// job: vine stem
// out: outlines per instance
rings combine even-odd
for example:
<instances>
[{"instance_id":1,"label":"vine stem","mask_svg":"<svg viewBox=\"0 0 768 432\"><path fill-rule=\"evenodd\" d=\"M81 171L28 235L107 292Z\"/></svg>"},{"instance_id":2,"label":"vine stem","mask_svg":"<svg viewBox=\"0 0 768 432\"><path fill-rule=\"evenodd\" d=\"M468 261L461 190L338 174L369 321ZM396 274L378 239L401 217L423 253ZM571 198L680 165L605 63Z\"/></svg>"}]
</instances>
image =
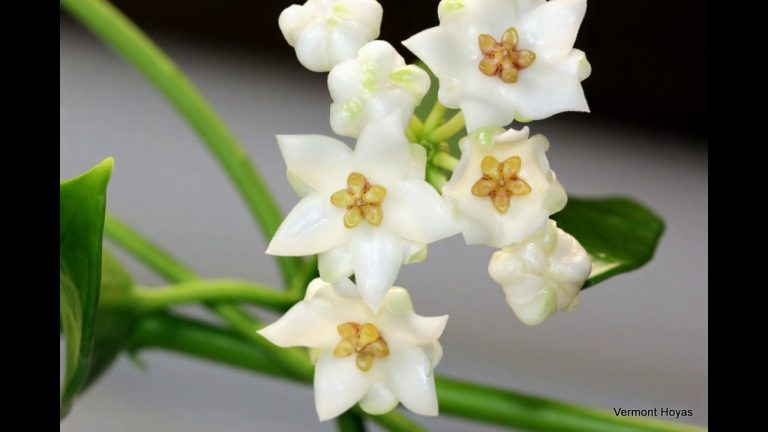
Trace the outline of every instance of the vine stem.
<instances>
[{"instance_id":1,"label":"vine stem","mask_svg":"<svg viewBox=\"0 0 768 432\"><path fill-rule=\"evenodd\" d=\"M566 403L444 377L437 377L436 386L441 414L456 416L509 427L533 431L579 432L585 431L596 432L697 432L705 430L696 426L659 420L616 416L610 411ZM238 336L199 322L166 314L147 316L138 325L131 339L131 349L156 348L174 351L249 370L307 383L312 382L307 379L275 372L274 368L264 361L264 353ZM414 431L423 430L405 417L388 415L371 417L391 430Z\"/></svg>"},{"instance_id":2,"label":"vine stem","mask_svg":"<svg viewBox=\"0 0 768 432\"><path fill-rule=\"evenodd\" d=\"M228 175L245 202L267 240L272 238L283 218L281 211L261 176L251 162L246 152L215 111L198 90L169 58L137 27L118 10L104 0L62 0L61 5L105 43L116 51L150 81L185 119L197 133ZM301 267L303 260L295 257L276 257L285 283L289 287L292 275Z\"/></svg>"},{"instance_id":3,"label":"vine stem","mask_svg":"<svg viewBox=\"0 0 768 432\"><path fill-rule=\"evenodd\" d=\"M204 301L220 302L225 301L232 302L236 301L252 303L274 309L278 311L284 311L291 307L298 299L273 288L247 281L227 279L209 280L200 279L183 282L166 286L149 288L137 287L123 295L115 296L103 296L100 300L100 305L118 308L126 308L138 313L146 313L169 308L173 306Z\"/></svg>"}]
</instances>

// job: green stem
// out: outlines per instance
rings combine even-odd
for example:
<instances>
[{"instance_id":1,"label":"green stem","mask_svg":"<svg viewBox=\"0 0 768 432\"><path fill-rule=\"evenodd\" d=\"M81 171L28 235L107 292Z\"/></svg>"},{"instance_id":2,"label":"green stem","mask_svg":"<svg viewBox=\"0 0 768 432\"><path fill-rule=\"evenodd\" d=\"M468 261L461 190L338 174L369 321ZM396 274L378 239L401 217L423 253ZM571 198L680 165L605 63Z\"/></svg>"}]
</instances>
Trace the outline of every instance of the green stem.
<instances>
[{"instance_id":1,"label":"green stem","mask_svg":"<svg viewBox=\"0 0 768 432\"><path fill-rule=\"evenodd\" d=\"M447 184L448 180L444 174L435 169L428 167L426 171L426 178L427 182L437 189L438 192L440 192L445 184Z\"/></svg>"},{"instance_id":2,"label":"green stem","mask_svg":"<svg viewBox=\"0 0 768 432\"><path fill-rule=\"evenodd\" d=\"M104 226L104 234L117 246L130 253L145 265L157 273L167 281L178 282L196 279L197 275L189 268L181 263L164 250L150 241L138 232L111 214L107 213Z\"/></svg>"},{"instance_id":3,"label":"green stem","mask_svg":"<svg viewBox=\"0 0 768 432\"><path fill-rule=\"evenodd\" d=\"M424 126L421 120L415 115L413 115L409 123L407 130L413 133L417 140L419 139L423 130ZM417 142L416 140L411 142Z\"/></svg>"},{"instance_id":4,"label":"green stem","mask_svg":"<svg viewBox=\"0 0 768 432\"><path fill-rule=\"evenodd\" d=\"M612 412L552 400L438 376L436 384L441 413L509 427L535 431L551 431L634 432L647 431L670 432L689 432L705 430L696 426L658 420L615 416ZM265 357L262 350L238 336L205 324L161 314L142 319L131 339L132 348L158 347L175 351L233 366L310 383L312 378L276 373L271 363L264 361ZM406 431L423 430L410 420L393 412L383 416L372 416L371 418L391 430ZM209 349L212 344L217 349ZM183 343L178 342L183 337Z\"/></svg>"},{"instance_id":5,"label":"green stem","mask_svg":"<svg viewBox=\"0 0 768 432\"><path fill-rule=\"evenodd\" d=\"M362 416L353 411L348 411L336 418L337 430L340 432L366 432L365 424Z\"/></svg>"},{"instance_id":6,"label":"green stem","mask_svg":"<svg viewBox=\"0 0 768 432\"><path fill-rule=\"evenodd\" d=\"M312 383L312 375L294 375L277 366L272 356L265 353L263 349L226 330L186 318L177 317L166 313L144 316L136 326L129 342L129 349L133 351L146 348L159 348L237 367L308 384ZM396 411L381 415L368 415L371 419L386 429L396 432L413 432L424 431L424 428ZM359 415L364 413L356 406L352 411ZM305 360L308 365L309 359L305 356Z\"/></svg>"},{"instance_id":7,"label":"green stem","mask_svg":"<svg viewBox=\"0 0 768 432\"><path fill-rule=\"evenodd\" d=\"M462 130L465 126L464 117L463 113L460 111L449 120L428 134L427 138L432 142L438 143L449 139Z\"/></svg>"},{"instance_id":8,"label":"green stem","mask_svg":"<svg viewBox=\"0 0 768 432\"><path fill-rule=\"evenodd\" d=\"M459 160L448 153L440 151L435 153L431 160L432 164L436 166L444 169L448 171L453 172Z\"/></svg>"},{"instance_id":9,"label":"green stem","mask_svg":"<svg viewBox=\"0 0 768 432\"><path fill-rule=\"evenodd\" d=\"M279 311L285 311L297 301L297 299L285 293L263 285L246 281L221 279L222 280L192 280L162 287L152 288L137 287L124 297L102 297L100 304L117 307L127 307L140 313L145 313L165 309L179 304L209 301L242 301L272 308Z\"/></svg>"},{"instance_id":10,"label":"green stem","mask_svg":"<svg viewBox=\"0 0 768 432\"><path fill-rule=\"evenodd\" d=\"M443 119L445 115L447 109L440 102L436 101L430 112L424 122L422 131L424 136L429 136L429 134L439 126Z\"/></svg>"},{"instance_id":11,"label":"green stem","mask_svg":"<svg viewBox=\"0 0 768 432\"><path fill-rule=\"evenodd\" d=\"M104 0L62 0L60 4L103 41L118 52L154 85L200 136L210 152L214 155L241 195L267 240L271 239L283 219L281 211L262 178L249 159L245 151L214 110L198 90L166 55L137 27L118 10ZM290 283L290 277L302 263L301 259L293 257L278 257L278 263L286 284Z\"/></svg>"}]
</instances>

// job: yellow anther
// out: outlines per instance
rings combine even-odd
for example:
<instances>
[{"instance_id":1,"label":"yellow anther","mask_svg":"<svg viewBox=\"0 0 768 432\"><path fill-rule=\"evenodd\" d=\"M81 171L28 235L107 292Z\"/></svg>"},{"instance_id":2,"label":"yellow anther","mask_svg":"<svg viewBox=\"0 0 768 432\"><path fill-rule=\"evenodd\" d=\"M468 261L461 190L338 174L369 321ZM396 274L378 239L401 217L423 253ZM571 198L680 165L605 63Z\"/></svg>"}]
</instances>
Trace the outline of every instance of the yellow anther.
<instances>
[{"instance_id":1,"label":"yellow anther","mask_svg":"<svg viewBox=\"0 0 768 432\"><path fill-rule=\"evenodd\" d=\"M523 162L519 156L513 156L508 158L501 163L492 156L485 156L481 162L481 169L483 176L477 181L473 185L471 189L472 194L479 197L490 197L492 203L495 209L501 214L506 214L510 205L510 200L513 196L524 195L530 193L532 189L526 181L518 177Z\"/></svg>"},{"instance_id":2,"label":"yellow anther","mask_svg":"<svg viewBox=\"0 0 768 432\"><path fill-rule=\"evenodd\" d=\"M368 372L371 368L373 364L374 360L374 356L369 353L362 352L357 354L356 360L356 364L359 369L364 372Z\"/></svg>"},{"instance_id":3,"label":"yellow anther","mask_svg":"<svg viewBox=\"0 0 768 432\"><path fill-rule=\"evenodd\" d=\"M337 326L337 330L342 339L336 346L333 351L333 355L337 357L347 357L353 354L357 354L355 361L357 366L361 371L366 372L370 370L376 357L381 358L387 357L390 351L387 343L381 336L377 327L372 323L367 323L361 324L354 322L347 322Z\"/></svg>"},{"instance_id":4,"label":"yellow anther","mask_svg":"<svg viewBox=\"0 0 768 432\"><path fill-rule=\"evenodd\" d=\"M484 176L488 177L490 179L498 179L498 173L499 163L493 156L487 156L482 159L481 164L481 170Z\"/></svg>"},{"instance_id":5,"label":"yellow anther","mask_svg":"<svg viewBox=\"0 0 768 432\"><path fill-rule=\"evenodd\" d=\"M372 185L363 195L363 200L370 204L377 204L382 202L387 195L387 191L383 186L377 185Z\"/></svg>"},{"instance_id":6,"label":"yellow anther","mask_svg":"<svg viewBox=\"0 0 768 432\"><path fill-rule=\"evenodd\" d=\"M357 206L353 206L348 208L344 215L343 221L345 228L351 228L355 227L361 223L364 219L362 210Z\"/></svg>"},{"instance_id":7,"label":"yellow anther","mask_svg":"<svg viewBox=\"0 0 768 432\"><path fill-rule=\"evenodd\" d=\"M478 40L479 48L484 57L479 63L478 67L481 72L488 76L499 76L505 83L514 83L518 80L520 70L530 66L534 62L536 57L535 53L529 50L518 50L519 36L515 27L510 27L505 31L500 42L497 42L491 35L485 34L479 35Z\"/></svg>"},{"instance_id":8,"label":"yellow anther","mask_svg":"<svg viewBox=\"0 0 768 432\"><path fill-rule=\"evenodd\" d=\"M351 172L348 177L346 189L339 190L331 195L330 200L335 207L347 209L342 220L346 228L353 228L357 226L364 220L373 226L380 226L383 220L383 211L381 204L387 194L387 189L380 185L370 184L363 174L356 172Z\"/></svg>"}]
</instances>

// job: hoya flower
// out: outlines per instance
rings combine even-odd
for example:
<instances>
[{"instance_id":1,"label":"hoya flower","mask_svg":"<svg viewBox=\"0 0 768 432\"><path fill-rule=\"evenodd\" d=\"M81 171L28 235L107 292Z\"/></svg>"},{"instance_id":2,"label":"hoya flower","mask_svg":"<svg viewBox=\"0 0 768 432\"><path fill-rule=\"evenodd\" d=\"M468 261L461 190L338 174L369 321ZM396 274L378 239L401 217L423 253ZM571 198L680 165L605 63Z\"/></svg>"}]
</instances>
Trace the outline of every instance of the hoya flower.
<instances>
[{"instance_id":1,"label":"hoya flower","mask_svg":"<svg viewBox=\"0 0 768 432\"><path fill-rule=\"evenodd\" d=\"M279 17L279 26L287 42L294 47L299 61L307 69L317 72L325 72L344 60L354 58L360 48L368 42L377 38L379 34L383 11L381 5L376 0L308 0L302 5L293 5L284 10Z\"/></svg>"},{"instance_id":2,"label":"hoya flower","mask_svg":"<svg viewBox=\"0 0 768 432\"><path fill-rule=\"evenodd\" d=\"M464 114L468 132L489 125L506 126L515 119L523 121L545 118L562 111L589 111L580 82L589 76L591 69L583 52L572 48L586 9L586 0L442 0L438 5L439 25L416 34L402 43L429 66L440 80L439 101L448 107L461 109Z\"/></svg>"},{"instance_id":3,"label":"hoya flower","mask_svg":"<svg viewBox=\"0 0 768 432\"><path fill-rule=\"evenodd\" d=\"M452 205L467 244L484 244L498 248L502 248L524 240L543 227L550 215L562 209L566 205L567 195L550 168L545 153L549 147L549 142L543 135L537 135L530 138L527 126L519 131L512 129L506 131L499 127L489 127L478 130L461 140L459 144L462 151L461 158L450 180L442 189L443 197Z\"/></svg>"},{"instance_id":4,"label":"hoya flower","mask_svg":"<svg viewBox=\"0 0 768 432\"><path fill-rule=\"evenodd\" d=\"M386 293L393 284L402 264L418 257L423 246L459 232L450 210L433 187L424 181L425 152L419 146L409 143L401 126L399 112L393 112L382 119L371 123L363 130L353 151L340 141L329 137L314 135L289 135L277 136L290 181L303 197L281 224L267 250L267 254L289 256L321 254L320 270L332 280L346 277L350 271L354 272L362 296L375 311Z\"/></svg>"},{"instance_id":5,"label":"hoya flower","mask_svg":"<svg viewBox=\"0 0 768 432\"><path fill-rule=\"evenodd\" d=\"M591 272L591 262L588 254L575 238L557 227L555 222L550 220L541 231L522 243L496 252L492 257L488 269L492 278L503 287L507 302L520 320L527 325L538 325L557 310L569 311L578 305L578 293Z\"/></svg>"},{"instance_id":6,"label":"hoya flower","mask_svg":"<svg viewBox=\"0 0 768 432\"><path fill-rule=\"evenodd\" d=\"M438 412L433 370L442 357L442 348L437 340L443 332L448 316L426 317L415 314L410 297L405 289L394 286L387 291L382 307L376 312L361 300L353 283L347 280L331 285L318 278L309 284L305 298L274 323L259 331L262 336L281 347L307 346L316 362L314 384L316 409L321 421L336 417L359 402L362 409L372 414L383 414L393 409L400 402L411 411L424 415L435 416Z\"/></svg>"},{"instance_id":7,"label":"hoya flower","mask_svg":"<svg viewBox=\"0 0 768 432\"><path fill-rule=\"evenodd\" d=\"M328 84L332 100L330 121L333 131L340 135L357 137L366 124L399 109L401 113L402 126L404 130L414 110L430 87L430 79L425 71L415 65L406 65L405 61L389 43L379 40L370 42L361 48L356 58L344 61L333 68L328 77Z\"/></svg>"}]
</instances>

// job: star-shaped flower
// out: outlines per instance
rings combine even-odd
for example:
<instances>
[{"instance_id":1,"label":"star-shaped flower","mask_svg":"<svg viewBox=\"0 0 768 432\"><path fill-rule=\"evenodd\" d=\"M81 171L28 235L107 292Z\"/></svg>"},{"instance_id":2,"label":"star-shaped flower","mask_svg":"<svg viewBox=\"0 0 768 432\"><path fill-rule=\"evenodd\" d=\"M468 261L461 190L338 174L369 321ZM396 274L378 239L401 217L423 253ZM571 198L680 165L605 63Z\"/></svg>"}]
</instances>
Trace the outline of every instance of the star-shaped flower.
<instances>
[{"instance_id":1,"label":"star-shaped flower","mask_svg":"<svg viewBox=\"0 0 768 432\"><path fill-rule=\"evenodd\" d=\"M575 238L557 227L555 222L550 220L541 231L520 244L496 252L492 257L488 267L491 277L502 286L508 303L518 318L527 325L538 325L557 310L568 311L578 306L578 293L591 272L591 261L588 254Z\"/></svg>"},{"instance_id":2,"label":"star-shaped flower","mask_svg":"<svg viewBox=\"0 0 768 432\"><path fill-rule=\"evenodd\" d=\"M567 197L554 172L550 169L545 153L549 147L549 141L540 134L529 138L527 126L519 131L512 129L506 131L499 127L490 127L477 130L460 141L461 158L450 180L442 189L444 199L453 206L464 237L467 244L486 244L498 248L502 248L524 240L543 227L550 216L565 206Z\"/></svg>"},{"instance_id":3,"label":"star-shaped flower","mask_svg":"<svg viewBox=\"0 0 768 432\"><path fill-rule=\"evenodd\" d=\"M437 8L441 25L420 32L402 43L425 62L440 80L439 101L448 107L461 109L464 114L468 132L489 125L506 126L515 119L526 121L545 118L562 111L589 111L580 82L590 74L591 69L583 52L572 47L586 9L586 0L442 0Z\"/></svg>"},{"instance_id":4,"label":"star-shaped flower","mask_svg":"<svg viewBox=\"0 0 768 432\"><path fill-rule=\"evenodd\" d=\"M430 79L425 71L415 65L406 65L405 61L389 43L379 40L370 42L361 48L356 58L342 62L333 68L328 77L328 84L332 100L330 122L335 133L356 138L367 124L399 109L401 113L402 129L406 127L413 114L414 110L430 87Z\"/></svg>"},{"instance_id":5,"label":"star-shaped flower","mask_svg":"<svg viewBox=\"0 0 768 432\"><path fill-rule=\"evenodd\" d=\"M308 0L302 5L293 5L284 10L279 17L279 26L287 42L294 47L299 61L307 69L317 72L326 72L341 62L355 57L359 49L368 42L377 38L379 34L383 11L381 5L376 0Z\"/></svg>"},{"instance_id":6,"label":"star-shaped flower","mask_svg":"<svg viewBox=\"0 0 768 432\"><path fill-rule=\"evenodd\" d=\"M448 316L426 317L415 314L410 297L405 289L397 287L388 289L381 308L375 313L359 296L353 283L347 280L331 285L318 278L309 284L304 300L295 305L274 323L259 331L262 336L281 347L307 346L316 360L314 383L316 409L321 421L336 417L359 402L362 409L373 414L383 414L393 409L400 402L411 411L424 415L435 416L438 412L433 370L442 356L442 348L437 340L443 332Z\"/></svg>"},{"instance_id":7,"label":"star-shaped flower","mask_svg":"<svg viewBox=\"0 0 768 432\"><path fill-rule=\"evenodd\" d=\"M334 281L348 276L353 271L362 296L372 308L377 309L385 293L393 284L402 264L419 258L419 252L425 245L457 233L458 229L449 209L435 189L424 180L425 152L422 147L408 142L401 126L399 112L395 112L368 125L361 134L354 151L336 139L315 135L289 135L277 136L281 151L286 162L289 180L303 198L285 218L267 249L267 254L289 256L320 254L321 275Z\"/></svg>"}]
</instances>

